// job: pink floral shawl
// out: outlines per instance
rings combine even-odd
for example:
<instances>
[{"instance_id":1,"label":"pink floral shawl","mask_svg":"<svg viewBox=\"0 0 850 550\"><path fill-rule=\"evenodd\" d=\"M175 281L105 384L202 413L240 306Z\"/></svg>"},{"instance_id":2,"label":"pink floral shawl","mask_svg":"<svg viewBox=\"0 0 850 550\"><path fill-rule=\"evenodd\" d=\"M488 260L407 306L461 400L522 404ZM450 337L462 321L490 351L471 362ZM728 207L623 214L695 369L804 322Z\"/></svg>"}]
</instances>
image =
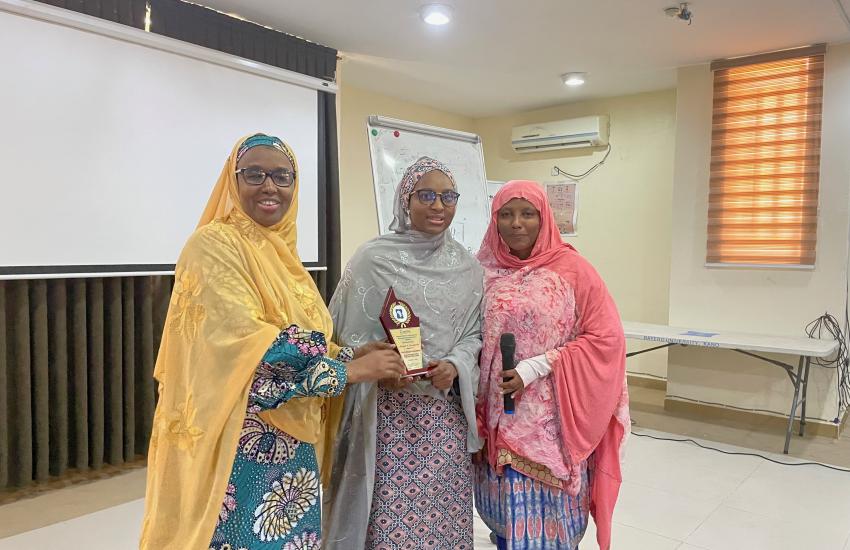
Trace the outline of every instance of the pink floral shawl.
<instances>
[{"instance_id":1,"label":"pink floral shawl","mask_svg":"<svg viewBox=\"0 0 850 550\"><path fill-rule=\"evenodd\" d=\"M478 431L486 438L488 464L499 469L497 461L500 448L548 467L554 475L566 481L564 490L573 495L581 488L578 467L593 454L594 470L591 503L600 549L610 548L611 520L621 481L621 448L629 429L628 395L625 380L625 343L621 321L614 303L598 273L572 246L562 242L544 190L537 182L511 180L494 196L491 221L478 256L485 270L483 341L477 410ZM498 385L501 378L500 334L511 331L516 336L516 361L545 353L552 368L551 374L534 382L517 396L515 415L504 415ZM540 212L540 232L530 257L524 261L514 256L498 234L497 218L498 210L513 198L524 198Z\"/></svg>"}]
</instances>

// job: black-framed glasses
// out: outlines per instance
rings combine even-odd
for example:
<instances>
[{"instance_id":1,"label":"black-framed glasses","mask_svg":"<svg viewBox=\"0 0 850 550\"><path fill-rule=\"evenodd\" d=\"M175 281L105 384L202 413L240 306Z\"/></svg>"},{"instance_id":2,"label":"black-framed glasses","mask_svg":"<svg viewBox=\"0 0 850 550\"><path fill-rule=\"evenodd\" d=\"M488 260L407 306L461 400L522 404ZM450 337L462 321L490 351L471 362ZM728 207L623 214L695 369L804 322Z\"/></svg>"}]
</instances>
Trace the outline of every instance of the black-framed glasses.
<instances>
[{"instance_id":1,"label":"black-framed glasses","mask_svg":"<svg viewBox=\"0 0 850 550\"><path fill-rule=\"evenodd\" d=\"M278 187L285 188L291 187L295 180L295 172L287 169L281 169L270 172L255 168L243 168L235 171L237 175L241 174L246 184L253 186L258 186L263 185L267 178L271 178L272 182Z\"/></svg>"},{"instance_id":2,"label":"black-framed glasses","mask_svg":"<svg viewBox=\"0 0 850 550\"><path fill-rule=\"evenodd\" d=\"M453 206L457 204L460 194L454 191L447 191L440 193L428 189L416 190L417 199L422 203L426 205L430 205L434 203L439 196L443 206Z\"/></svg>"}]
</instances>

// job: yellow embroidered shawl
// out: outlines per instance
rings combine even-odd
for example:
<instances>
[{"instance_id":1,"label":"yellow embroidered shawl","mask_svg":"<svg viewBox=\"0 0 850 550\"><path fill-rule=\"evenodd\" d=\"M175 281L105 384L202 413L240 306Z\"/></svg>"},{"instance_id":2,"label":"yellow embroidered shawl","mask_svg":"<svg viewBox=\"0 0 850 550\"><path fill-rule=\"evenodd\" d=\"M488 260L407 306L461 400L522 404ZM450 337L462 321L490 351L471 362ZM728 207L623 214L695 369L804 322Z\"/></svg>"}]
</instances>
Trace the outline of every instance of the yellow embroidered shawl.
<instances>
[{"instance_id":1,"label":"yellow embroidered shawl","mask_svg":"<svg viewBox=\"0 0 850 550\"><path fill-rule=\"evenodd\" d=\"M304 328L323 331L331 347L332 321L315 285L301 263L296 248L296 228L298 181L294 184L292 203L280 223L267 229L253 222L244 212L239 201L235 172L237 152L245 137L236 144L223 169L196 230L187 243L176 266L174 288L154 374L159 384L159 401L155 413L149 452L146 502L140 549L208 549L225 493L247 407L248 390L255 368L282 328L294 323ZM275 410L262 413L263 418L302 441L317 444L317 454L324 463L323 436L332 437L334 430L322 433L322 398L295 399ZM331 468L322 464L323 478ZM296 173L295 158L288 149ZM328 351L332 358L338 349Z\"/></svg>"}]
</instances>

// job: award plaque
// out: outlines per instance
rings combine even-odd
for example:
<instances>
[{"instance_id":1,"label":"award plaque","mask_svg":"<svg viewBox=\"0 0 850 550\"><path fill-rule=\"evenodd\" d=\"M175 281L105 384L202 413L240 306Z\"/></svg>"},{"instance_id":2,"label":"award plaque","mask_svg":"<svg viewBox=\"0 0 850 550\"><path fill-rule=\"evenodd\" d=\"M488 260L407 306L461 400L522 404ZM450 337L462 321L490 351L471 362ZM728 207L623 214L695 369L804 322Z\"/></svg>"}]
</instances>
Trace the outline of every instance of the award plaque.
<instances>
[{"instance_id":1,"label":"award plaque","mask_svg":"<svg viewBox=\"0 0 850 550\"><path fill-rule=\"evenodd\" d=\"M389 287L380 315L380 320L390 342L394 344L407 369L407 376L412 377L423 375L427 372L423 359L419 318L413 313L412 309L408 303L396 297L394 289Z\"/></svg>"}]
</instances>

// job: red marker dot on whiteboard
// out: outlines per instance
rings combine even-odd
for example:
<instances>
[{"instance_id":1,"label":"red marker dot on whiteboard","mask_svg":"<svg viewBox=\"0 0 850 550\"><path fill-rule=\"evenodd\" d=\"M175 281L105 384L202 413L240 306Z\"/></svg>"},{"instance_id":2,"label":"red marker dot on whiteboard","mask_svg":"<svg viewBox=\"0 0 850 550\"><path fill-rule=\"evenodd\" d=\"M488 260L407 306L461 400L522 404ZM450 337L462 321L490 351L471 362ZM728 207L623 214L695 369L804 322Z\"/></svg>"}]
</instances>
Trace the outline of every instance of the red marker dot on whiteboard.
<instances>
[{"instance_id":1,"label":"red marker dot on whiteboard","mask_svg":"<svg viewBox=\"0 0 850 550\"><path fill-rule=\"evenodd\" d=\"M396 138L400 136L400 132L398 131L394 131L393 134L395 138L396 136Z\"/></svg>"}]
</instances>

